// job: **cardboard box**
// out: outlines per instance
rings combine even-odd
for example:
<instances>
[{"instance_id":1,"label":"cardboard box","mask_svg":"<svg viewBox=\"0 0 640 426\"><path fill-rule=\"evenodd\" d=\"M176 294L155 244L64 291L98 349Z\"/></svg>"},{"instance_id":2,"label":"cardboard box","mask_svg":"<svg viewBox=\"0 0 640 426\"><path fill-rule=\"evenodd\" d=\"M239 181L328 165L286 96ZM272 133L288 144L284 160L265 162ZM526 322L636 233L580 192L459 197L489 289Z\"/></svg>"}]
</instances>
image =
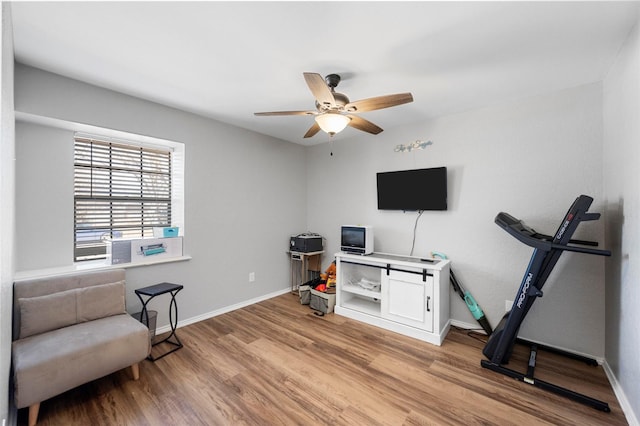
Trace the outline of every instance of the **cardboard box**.
<instances>
[{"instance_id":1,"label":"cardboard box","mask_svg":"<svg viewBox=\"0 0 640 426\"><path fill-rule=\"evenodd\" d=\"M151 262L157 260L183 256L183 244L182 237L172 237L170 238L150 238L128 239L115 239L107 243L107 257L111 264L142 263Z\"/></svg>"},{"instance_id":2,"label":"cardboard box","mask_svg":"<svg viewBox=\"0 0 640 426\"><path fill-rule=\"evenodd\" d=\"M170 238L148 238L132 240L131 249L131 255L132 263L154 261L154 260L182 256L182 237L172 237Z\"/></svg>"},{"instance_id":3,"label":"cardboard box","mask_svg":"<svg viewBox=\"0 0 640 426\"><path fill-rule=\"evenodd\" d=\"M179 228L177 227L154 227L153 230L154 237L159 238L166 238L175 237L179 236Z\"/></svg>"},{"instance_id":4,"label":"cardboard box","mask_svg":"<svg viewBox=\"0 0 640 426\"><path fill-rule=\"evenodd\" d=\"M313 271L318 272L321 270L321 257L320 253L315 255L309 256L307 262L307 268L309 271Z\"/></svg>"}]
</instances>

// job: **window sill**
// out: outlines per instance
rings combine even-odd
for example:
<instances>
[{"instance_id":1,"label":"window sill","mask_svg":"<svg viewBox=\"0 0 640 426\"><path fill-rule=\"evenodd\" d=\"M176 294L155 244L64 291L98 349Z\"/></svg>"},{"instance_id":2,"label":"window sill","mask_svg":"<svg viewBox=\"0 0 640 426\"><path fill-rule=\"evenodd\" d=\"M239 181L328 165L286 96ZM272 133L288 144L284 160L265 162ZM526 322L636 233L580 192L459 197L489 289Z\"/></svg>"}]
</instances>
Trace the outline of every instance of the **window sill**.
<instances>
[{"instance_id":1,"label":"window sill","mask_svg":"<svg viewBox=\"0 0 640 426\"><path fill-rule=\"evenodd\" d=\"M31 270L16 272L14 276L14 281L18 281L30 279L49 277L53 276L70 274L76 272L116 269L124 269L177 262L192 260L192 256L182 256L146 262L119 264L112 265L105 262L107 261L91 261L78 263L68 266L35 270Z\"/></svg>"}]
</instances>

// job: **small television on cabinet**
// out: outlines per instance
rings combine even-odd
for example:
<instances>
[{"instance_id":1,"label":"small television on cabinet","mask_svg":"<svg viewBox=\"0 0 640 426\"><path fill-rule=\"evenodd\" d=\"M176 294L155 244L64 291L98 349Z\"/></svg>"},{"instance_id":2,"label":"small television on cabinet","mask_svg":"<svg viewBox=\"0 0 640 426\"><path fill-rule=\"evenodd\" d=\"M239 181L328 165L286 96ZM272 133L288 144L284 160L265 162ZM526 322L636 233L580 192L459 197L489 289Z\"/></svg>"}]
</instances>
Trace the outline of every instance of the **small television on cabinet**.
<instances>
[{"instance_id":1,"label":"small television on cabinet","mask_svg":"<svg viewBox=\"0 0 640 426\"><path fill-rule=\"evenodd\" d=\"M377 198L379 210L400 210L409 211L432 210L447 210L447 170L445 166L436 168L429 168L377 173Z\"/></svg>"},{"instance_id":2,"label":"small television on cabinet","mask_svg":"<svg viewBox=\"0 0 640 426\"><path fill-rule=\"evenodd\" d=\"M366 255L373 253L373 229L371 226L349 225L343 225L341 228L341 251L343 252Z\"/></svg>"}]
</instances>

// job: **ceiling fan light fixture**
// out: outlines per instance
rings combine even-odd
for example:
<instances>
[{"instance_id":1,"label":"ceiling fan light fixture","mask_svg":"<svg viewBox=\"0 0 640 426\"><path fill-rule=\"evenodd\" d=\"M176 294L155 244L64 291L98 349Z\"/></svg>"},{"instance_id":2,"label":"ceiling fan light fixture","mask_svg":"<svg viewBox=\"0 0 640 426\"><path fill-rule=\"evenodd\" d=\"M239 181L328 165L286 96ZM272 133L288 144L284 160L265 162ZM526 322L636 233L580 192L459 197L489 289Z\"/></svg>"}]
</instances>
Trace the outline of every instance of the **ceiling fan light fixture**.
<instances>
[{"instance_id":1,"label":"ceiling fan light fixture","mask_svg":"<svg viewBox=\"0 0 640 426\"><path fill-rule=\"evenodd\" d=\"M329 112L315 116L315 120L321 129L325 132L332 136L341 131L348 125L351 119L347 116L337 113Z\"/></svg>"},{"instance_id":2,"label":"ceiling fan light fixture","mask_svg":"<svg viewBox=\"0 0 640 426\"><path fill-rule=\"evenodd\" d=\"M258 116L310 115L315 115L315 122L302 137L307 138L312 137L322 130L332 136L341 131L349 125L355 129L374 135L379 134L384 129L357 115L352 114L383 109L413 102L413 96L409 93L400 93L363 99L351 102L347 96L334 90L340 81L340 76L336 74L331 74L324 78L320 74L304 72L303 76L309 88L315 99L315 110L309 111L277 111L253 113Z\"/></svg>"}]
</instances>

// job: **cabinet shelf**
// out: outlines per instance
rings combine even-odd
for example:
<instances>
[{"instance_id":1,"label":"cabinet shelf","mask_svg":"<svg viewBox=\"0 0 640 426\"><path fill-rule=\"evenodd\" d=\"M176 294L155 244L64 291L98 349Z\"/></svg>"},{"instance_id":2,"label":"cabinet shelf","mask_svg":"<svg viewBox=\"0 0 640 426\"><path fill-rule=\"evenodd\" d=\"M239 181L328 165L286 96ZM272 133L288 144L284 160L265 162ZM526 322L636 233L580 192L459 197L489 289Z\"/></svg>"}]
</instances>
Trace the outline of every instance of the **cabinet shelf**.
<instances>
[{"instance_id":1,"label":"cabinet shelf","mask_svg":"<svg viewBox=\"0 0 640 426\"><path fill-rule=\"evenodd\" d=\"M381 299L381 292L379 291L368 290L358 286L346 284L342 287L342 291L362 296L377 299Z\"/></svg>"},{"instance_id":2,"label":"cabinet shelf","mask_svg":"<svg viewBox=\"0 0 640 426\"><path fill-rule=\"evenodd\" d=\"M367 299L359 297L352 297L342 303L342 307L377 316L380 316L380 303L379 298L377 301L372 299Z\"/></svg>"}]
</instances>

